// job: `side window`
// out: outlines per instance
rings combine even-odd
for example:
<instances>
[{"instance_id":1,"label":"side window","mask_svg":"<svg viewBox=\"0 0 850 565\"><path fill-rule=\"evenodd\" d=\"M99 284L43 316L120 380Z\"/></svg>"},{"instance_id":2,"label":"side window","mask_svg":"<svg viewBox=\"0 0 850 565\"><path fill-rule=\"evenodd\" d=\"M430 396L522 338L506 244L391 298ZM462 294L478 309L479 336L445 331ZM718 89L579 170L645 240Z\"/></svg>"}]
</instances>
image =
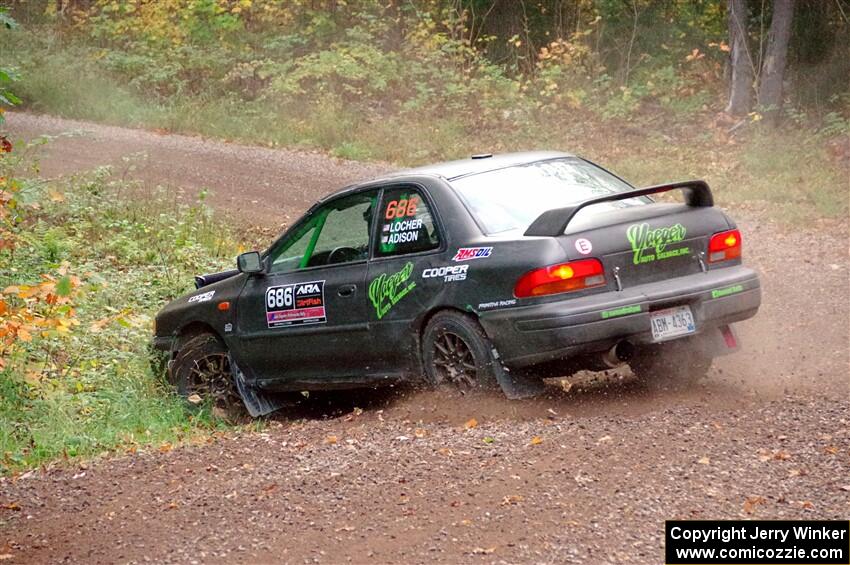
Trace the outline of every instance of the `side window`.
<instances>
[{"instance_id":1,"label":"side window","mask_svg":"<svg viewBox=\"0 0 850 565\"><path fill-rule=\"evenodd\" d=\"M440 244L438 232L428 204L416 188L404 188L385 189L379 212L379 240L376 250L376 256L391 256L419 252L438 248Z\"/></svg>"},{"instance_id":2,"label":"side window","mask_svg":"<svg viewBox=\"0 0 850 565\"><path fill-rule=\"evenodd\" d=\"M270 271L276 273L289 272L305 268L365 260L368 255L368 245L373 212L377 197L375 192L357 194L335 200L314 212L310 220L272 251Z\"/></svg>"}]
</instances>

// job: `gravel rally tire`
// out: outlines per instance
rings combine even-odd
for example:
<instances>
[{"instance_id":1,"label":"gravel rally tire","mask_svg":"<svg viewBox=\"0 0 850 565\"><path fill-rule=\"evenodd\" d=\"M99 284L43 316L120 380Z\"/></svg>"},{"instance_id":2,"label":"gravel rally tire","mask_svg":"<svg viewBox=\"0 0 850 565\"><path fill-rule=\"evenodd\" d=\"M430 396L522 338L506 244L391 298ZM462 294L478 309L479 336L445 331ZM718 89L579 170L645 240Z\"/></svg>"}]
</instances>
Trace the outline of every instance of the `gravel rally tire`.
<instances>
[{"instance_id":1,"label":"gravel rally tire","mask_svg":"<svg viewBox=\"0 0 850 565\"><path fill-rule=\"evenodd\" d=\"M227 348L216 335L204 333L188 339L182 343L169 369L169 376L172 383L176 387L178 394L188 399L196 394L205 402L210 402L215 415L231 419L237 419L245 413L244 404L236 388L230 369L230 362Z\"/></svg>"},{"instance_id":2,"label":"gravel rally tire","mask_svg":"<svg viewBox=\"0 0 850 565\"><path fill-rule=\"evenodd\" d=\"M435 386L446 384L455 385L459 390L490 389L498 387L496 375L498 362L493 355L491 342L478 322L472 318L459 312L443 311L433 316L424 330L422 340L423 366L428 383Z\"/></svg>"}]
</instances>

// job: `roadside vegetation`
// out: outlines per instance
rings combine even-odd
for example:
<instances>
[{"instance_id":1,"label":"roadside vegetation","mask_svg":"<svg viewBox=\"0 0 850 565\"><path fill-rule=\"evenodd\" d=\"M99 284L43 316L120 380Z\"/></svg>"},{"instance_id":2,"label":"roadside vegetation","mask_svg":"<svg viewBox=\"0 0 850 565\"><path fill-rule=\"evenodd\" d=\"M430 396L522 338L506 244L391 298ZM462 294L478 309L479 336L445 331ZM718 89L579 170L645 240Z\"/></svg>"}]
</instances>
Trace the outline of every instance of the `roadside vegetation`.
<instances>
[{"instance_id":1,"label":"roadside vegetation","mask_svg":"<svg viewBox=\"0 0 850 565\"><path fill-rule=\"evenodd\" d=\"M841 48L850 40L847 1L799 4L792 25L782 108L758 106L755 95L743 115L722 114L728 98L729 30L725 3L639 0L629 3L596 1L515 3L482 1L346 2L227 0L140 2L133 0L12 2L13 11L24 24L19 30L0 35L0 50L20 74L19 93L28 108L69 117L199 134L273 146L321 148L339 157L411 165L483 152L543 148L570 150L606 164L639 185L688 176L706 177L725 202L758 201L789 222L847 215L846 166L850 159L848 61ZM746 46L757 76L768 54L773 3L748 2Z\"/></svg>"},{"instance_id":2,"label":"roadside vegetation","mask_svg":"<svg viewBox=\"0 0 850 565\"><path fill-rule=\"evenodd\" d=\"M190 289L193 274L230 267L238 248L225 226L214 220L202 202L184 205L165 189L139 194L140 187L121 180L121 172L102 168L80 176L49 182L38 179L31 155L35 147L47 140L38 140L31 145L20 144L0 159L0 410L0 474L63 458L88 457L116 449L131 452L148 447L166 450L177 441L205 440L209 433L224 426L205 405L194 406L175 396L161 372L152 369L148 352L153 316L164 302Z\"/></svg>"}]
</instances>

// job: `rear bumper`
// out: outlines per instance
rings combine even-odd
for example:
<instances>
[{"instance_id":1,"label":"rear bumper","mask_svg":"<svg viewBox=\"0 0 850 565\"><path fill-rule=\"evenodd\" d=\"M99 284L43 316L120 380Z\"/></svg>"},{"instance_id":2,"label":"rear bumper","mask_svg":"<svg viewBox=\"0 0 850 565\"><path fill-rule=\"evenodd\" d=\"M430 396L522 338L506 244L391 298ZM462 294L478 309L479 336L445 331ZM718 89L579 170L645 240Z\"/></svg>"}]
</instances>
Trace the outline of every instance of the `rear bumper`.
<instances>
[{"instance_id":1,"label":"rear bumper","mask_svg":"<svg viewBox=\"0 0 850 565\"><path fill-rule=\"evenodd\" d=\"M716 327L753 317L761 304L760 282L756 272L743 266L735 266L637 286L627 289L534 305L481 313L480 321L506 365L519 367L576 355L607 350L619 341L626 339L636 344L652 342L649 318L651 312L675 306L690 305L699 334Z\"/></svg>"}]
</instances>

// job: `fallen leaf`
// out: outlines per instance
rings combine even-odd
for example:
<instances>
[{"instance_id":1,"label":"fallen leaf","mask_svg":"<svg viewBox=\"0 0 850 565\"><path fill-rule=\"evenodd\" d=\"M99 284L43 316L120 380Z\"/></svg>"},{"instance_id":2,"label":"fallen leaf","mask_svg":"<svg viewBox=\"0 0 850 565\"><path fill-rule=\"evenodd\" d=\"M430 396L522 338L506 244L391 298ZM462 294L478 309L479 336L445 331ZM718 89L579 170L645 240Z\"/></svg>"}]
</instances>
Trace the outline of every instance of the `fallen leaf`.
<instances>
[{"instance_id":1,"label":"fallen leaf","mask_svg":"<svg viewBox=\"0 0 850 565\"><path fill-rule=\"evenodd\" d=\"M824 448L824 451L829 454L834 455L838 453L839 451L838 447L832 446L828 446Z\"/></svg>"},{"instance_id":2,"label":"fallen leaf","mask_svg":"<svg viewBox=\"0 0 850 565\"><path fill-rule=\"evenodd\" d=\"M709 465L710 463L710 459L706 456L702 457L697 461L700 464L705 465Z\"/></svg>"},{"instance_id":3,"label":"fallen leaf","mask_svg":"<svg viewBox=\"0 0 850 565\"><path fill-rule=\"evenodd\" d=\"M606 435L602 437L596 442L600 443L604 443L612 441L612 436L608 435Z\"/></svg>"},{"instance_id":4,"label":"fallen leaf","mask_svg":"<svg viewBox=\"0 0 850 565\"><path fill-rule=\"evenodd\" d=\"M814 509L814 505L812 502L808 501L804 501L800 503L801 508L808 510L812 510Z\"/></svg>"},{"instance_id":5,"label":"fallen leaf","mask_svg":"<svg viewBox=\"0 0 850 565\"><path fill-rule=\"evenodd\" d=\"M474 428L478 426L478 420L474 418L470 418L464 425L465 429L470 429Z\"/></svg>"},{"instance_id":6,"label":"fallen leaf","mask_svg":"<svg viewBox=\"0 0 850 565\"><path fill-rule=\"evenodd\" d=\"M447 448L443 447L445 448L440 448L437 450L440 454L445 456L449 456L453 455L453 451L451 449Z\"/></svg>"},{"instance_id":7,"label":"fallen leaf","mask_svg":"<svg viewBox=\"0 0 850 565\"><path fill-rule=\"evenodd\" d=\"M426 437L427 433L426 429L418 428L414 430L414 435L415 437L420 439Z\"/></svg>"},{"instance_id":8,"label":"fallen leaf","mask_svg":"<svg viewBox=\"0 0 850 565\"><path fill-rule=\"evenodd\" d=\"M159 452L164 453L166 453L172 450L173 448L172 444L168 443L170 442L165 442L158 448Z\"/></svg>"},{"instance_id":9,"label":"fallen leaf","mask_svg":"<svg viewBox=\"0 0 850 565\"><path fill-rule=\"evenodd\" d=\"M745 513L749 514L753 514L757 506L766 504L766 499L761 496L749 496L745 501L743 505L743 509Z\"/></svg>"},{"instance_id":10,"label":"fallen leaf","mask_svg":"<svg viewBox=\"0 0 850 565\"><path fill-rule=\"evenodd\" d=\"M197 394L191 394L187 399L188 402L192 404L196 405L202 402L202 398Z\"/></svg>"},{"instance_id":11,"label":"fallen leaf","mask_svg":"<svg viewBox=\"0 0 850 565\"><path fill-rule=\"evenodd\" d=\"M484 549L486 548L477 547L472 550L472 553L478 555L492 554L496 549L495 545L494 547Z\"/></svg>"},{"instance_id":12,"label":"fallen leaf","mask_svg":"<svg viewBox=\"0 0 850 565\"><path fill-rule=\"evenodd\" d=\"M338 437L334 435L330 435L325 438L324 443L332 445L337 443L338 441Z\"/></svg>"},{"instance_id":13,"label":"fallen leaf","mask_svg":"<svg viewBox=\"0 0 850 565\"><path fill-rule=\"evenodd\" d=\"M11 502L3 505L3 508L10 510L16 511L20 511L21 509L20 505L16 502Z\"/></svg>"},{"instance_id":14,"label":"fallen leaf","mask_svg":"<svg viewBox=\"0 0 850 565\"><path fill-rule=\"evenodd\" d=\"M501 503L502 506L510 505L514 505L519 503L523 501L523 496L519 495L510 495L504 497Z\"/></svg>"},{"instance_id":15,"label":"fallen leaf","mask_svg":"<svg viewBox=\"0 0 850 565\"><path fill-rule=\"evenodd\" d=\"M0 554L0 560L7 560L13 558L13 555L10 553L3 553L5 554Z\"/></svg>"},{"instance_id":16,"label":"fallen leaf","mask_svg":"<svg viewBox=\"0 0 850 565\"><path fill-rule=\"evenodd\" d=\"M776 460L786 460L791 458L791 454L788 451L784 450L777 450L773 455L773 459Z\"/></svg>"},{"instance_id":17,"label":"fallen leaf","mask_svg":"<svg viewBox=\"0 0 850 565\"><path fill-rule=\"evenodd\" d=\"M486 436L482 441L486 444L491 444L495 442L495 439L492 437Z\"/></svg>"},{"instance_id":18,"label":"fallen leaf","mask_svg":"<svg viewBox=\"0 0 850 565\"><path fill-rule=\"evenodd\" d=\"M543 439L539 436L534 436L530 441L530 445L538 445L542 443Z\"/></svg>"}]
</instances>

